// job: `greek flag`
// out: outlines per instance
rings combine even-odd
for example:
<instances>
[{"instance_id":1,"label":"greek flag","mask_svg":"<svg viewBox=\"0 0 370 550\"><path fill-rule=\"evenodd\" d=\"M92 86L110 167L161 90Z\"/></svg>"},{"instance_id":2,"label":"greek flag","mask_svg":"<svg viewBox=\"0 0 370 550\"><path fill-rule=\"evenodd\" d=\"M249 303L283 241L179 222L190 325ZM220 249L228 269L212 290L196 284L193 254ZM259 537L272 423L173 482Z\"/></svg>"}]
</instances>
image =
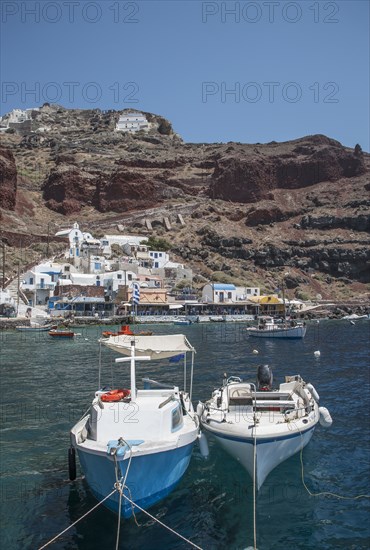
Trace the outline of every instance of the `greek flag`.
<instances>
[{"instance_id":1,"label":"greek flag","mask_svg":"<svg viewBox=\"0 0 370 550\"><path fill-rule=\"evenodd\" d=\"M133 290L132 299L134 304L139 304L140 300L140 287L138 283L133 283Z\"/></svg>"}]
</instances>

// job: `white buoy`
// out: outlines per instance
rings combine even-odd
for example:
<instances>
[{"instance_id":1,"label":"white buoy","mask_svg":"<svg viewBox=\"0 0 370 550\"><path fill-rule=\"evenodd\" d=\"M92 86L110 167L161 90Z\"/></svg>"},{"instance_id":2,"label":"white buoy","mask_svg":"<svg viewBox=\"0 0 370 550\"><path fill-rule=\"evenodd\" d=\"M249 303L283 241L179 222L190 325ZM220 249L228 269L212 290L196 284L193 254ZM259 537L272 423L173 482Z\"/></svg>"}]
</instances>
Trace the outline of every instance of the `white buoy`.
<instances>
[{"instance_id":1,"label":"white buoy","mask_svg":"<svg viewBox=\"0 0 370 550\"><path fill-rule=\"evenodd\" d=\"M319 407L319 415L320 413L319 419L320 425L326 428L331 426L333 421L331 416L327 408L325 407Z\"/></svg>"},{"instance_id":2,"label":"white buoy","mask_svg":"<svg viewBox=\"0 0 370 550\"><path fill-rule=\"evenodd\" d=\"M251 352L256 355L259 354L258 350L255 349Z\"/></svg>"},{"instance_id":3,"label":"white buoy","mask_svg":"<svg viewBox=\"0 0 370 550\"><path fill-rule=\"evenodd\" d=\"M209 450L207 438L203 432L200 432L198 436L199 442L200 452L203 458L208 459L209 455Z\"/></svg>"},{"instance_id":4,"label":"white buoy","mask_svg":"<svg viewBox=\"0 0 370 550\"><path fill-rule=\"evenodd\" d=\"M350 322L351 325L355 325L355 323L352 319Z\"/></svg>"},{"instance_id":5,"label":"white buoy","mask_svg":"<svg viewBox=\"0 0 370 550\"><path fill-rule=\"evenodd\" d=\"M320 357L321 354L319 350L315 351L314 352L314 356L316 357Z\"/></svg>"}]
</instances>

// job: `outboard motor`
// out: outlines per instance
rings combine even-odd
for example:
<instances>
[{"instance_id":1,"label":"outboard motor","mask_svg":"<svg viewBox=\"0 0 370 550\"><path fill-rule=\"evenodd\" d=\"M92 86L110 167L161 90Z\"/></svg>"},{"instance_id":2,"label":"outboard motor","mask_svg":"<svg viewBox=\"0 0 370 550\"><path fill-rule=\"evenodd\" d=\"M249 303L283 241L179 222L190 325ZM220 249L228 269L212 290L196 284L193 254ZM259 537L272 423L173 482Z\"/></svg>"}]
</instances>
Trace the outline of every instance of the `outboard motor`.
<instances>
[{"instance_id":1,"label":"outboard motor","mask_svg":"<svg viewBox=\"0 0 370 550\"><path fill-rule=\"evenodd\" d=\"M259 365L257 369L257 389L260 391L270 391L272 387L273 377L272 371L270 367L267 365Z\"/></svg>"}]
</instances>

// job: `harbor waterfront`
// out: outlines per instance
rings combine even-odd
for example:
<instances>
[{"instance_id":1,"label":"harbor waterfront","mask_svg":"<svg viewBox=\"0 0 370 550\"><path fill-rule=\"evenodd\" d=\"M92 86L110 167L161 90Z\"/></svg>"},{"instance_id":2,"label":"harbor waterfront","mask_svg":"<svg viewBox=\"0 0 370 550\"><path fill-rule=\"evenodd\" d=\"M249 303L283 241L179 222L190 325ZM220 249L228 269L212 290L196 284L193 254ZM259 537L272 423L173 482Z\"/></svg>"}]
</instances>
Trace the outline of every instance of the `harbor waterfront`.
<instances>
[{"instance_id":1,"label":"harbor waterfront","mask_svg":"<svg viewBox=\"0 0 370 550\"><path fill-rule=\"evenodd\" d=\"M274 385L282 382L285 374L299 374L313 383L323 402L330 410L333 420L332 428L326 432L318 426L302 455L305 483L312 493L327 492L342 496L310 496L303 485L300 454L290 458L270 473L257 495L257 547L261 550L284 548L296 550L351 548L368 549L370 534L368 498L348 499L369 493L369 412L370 408L369 361L370 321L364 319L352 324L347 320L308 322L306 338L296 340L264 339L256 340L248 337L245 323L198 323L187 326L148 324L147 328L158 334L184 333L196 350L193 395L194 406L221 385L224 372L250 380L254 378L258 364L269 364L273 369ZM3 548L39 548L91 509L96 503L77 465L77 481L69 482L67 457L70 430L87 409L98 386L99 337L109 326L80 327L74 339L51 339L47 333L1 331L1 496L2 515L0 543ZM242 467L209 437L210 456L207 461L203 459L196 444L188 470L174 492L149 510L153 515L204 549L243 549L253 545L253 493L251 479ZM58 549L86 549L115 548L118 516L102 506L69 530L50 547ZM162 549L189 548L187 544L144 515L137 514L138 527L133 519L121 521L120 548ZM129 368L113 363L117 354L102 348L102 384L117 387L129 387ZM173 384L181 384L183 373L178 364L163 360L160 366L151 362L137 369L137 380L144 376Z\"/></svg>"}]
</instances>

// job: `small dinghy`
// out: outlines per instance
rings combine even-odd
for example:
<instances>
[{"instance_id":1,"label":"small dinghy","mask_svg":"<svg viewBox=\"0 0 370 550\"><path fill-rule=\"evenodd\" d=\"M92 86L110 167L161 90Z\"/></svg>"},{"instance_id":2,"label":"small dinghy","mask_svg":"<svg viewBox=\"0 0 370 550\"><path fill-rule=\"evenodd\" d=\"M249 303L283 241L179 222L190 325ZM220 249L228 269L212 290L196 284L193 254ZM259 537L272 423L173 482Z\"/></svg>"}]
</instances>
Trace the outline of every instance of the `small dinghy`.
<instances>
[{"instance_id":1,"label":"small dinghy","mask_svg":"<svg viewBox=\"0 0 370 550\"><path fill-rule=\"evenodd\" d=\"M75 335L74 331L69 330L53 329L48 332L48 333L51 337L56 338L73 338Z\"/></svg>"},{"instance_id":2,"label":"small dinghy","mask_svg":"<svg viewBox=\"0 0 370 550\"><path fill-rule=\"evenodd\" d=\"M257 384L245 382L237 377L224 378L223 385L213 393L209 401L198 404L197 411L203 428L206 433L211 434L226 451L240 462L250 475L259 489L270 472L281 463L298 452L308 444L319 421L324 427L329 427L332 422L329 411L324 407L318 407L319 397L314 387L310 384L305 383L299 375L287 376L284 383L280 384L278 389L272 389L272 371L268 365L260 365L257 372Z\"/></svg>"}]
</instances>

